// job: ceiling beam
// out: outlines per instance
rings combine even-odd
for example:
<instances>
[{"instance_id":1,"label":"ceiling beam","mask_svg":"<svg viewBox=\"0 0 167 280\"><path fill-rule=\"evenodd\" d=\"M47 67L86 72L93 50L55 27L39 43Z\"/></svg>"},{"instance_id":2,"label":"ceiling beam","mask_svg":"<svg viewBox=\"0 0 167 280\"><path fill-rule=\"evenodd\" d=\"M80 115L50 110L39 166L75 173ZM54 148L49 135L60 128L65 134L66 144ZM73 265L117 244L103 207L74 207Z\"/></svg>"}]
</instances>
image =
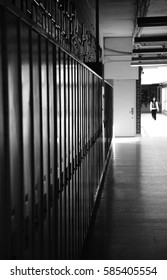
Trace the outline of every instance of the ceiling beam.
<instances>
[{"instance_id":1,"label":"ceiling beam","mask_svg":"<svg viewBox=\"0 0 167 280\"><path fill-rule=\"evenodd\" d=\"M167 42L167 36L147 36L143 37L135 37L134 39L134 43L139 43L154 42Z\"/></svg>"},{"instance_id":2,"label":"ceiling beam","mask_svg":"<svg viewBox=\"0 0 167 280\"><path fill-rule=\"evenodd\" d=\"M138 49L133 49L133 54L144 54L147 53L145 54L150 53L167 53L167 48L140 48Z\"/></svg>"},{"instance_id":3,"label":"ceiling beam","mask_svg":"<svg viewBox=\"0 0 167 280\"><path fill-rule=\"evenodd\" d=\"M137 18L137 23L138 27L152 27L163 26L167 26L167 18L166 16L163 16L159 17L141 17Z\"/></svg>"}]
</instances>

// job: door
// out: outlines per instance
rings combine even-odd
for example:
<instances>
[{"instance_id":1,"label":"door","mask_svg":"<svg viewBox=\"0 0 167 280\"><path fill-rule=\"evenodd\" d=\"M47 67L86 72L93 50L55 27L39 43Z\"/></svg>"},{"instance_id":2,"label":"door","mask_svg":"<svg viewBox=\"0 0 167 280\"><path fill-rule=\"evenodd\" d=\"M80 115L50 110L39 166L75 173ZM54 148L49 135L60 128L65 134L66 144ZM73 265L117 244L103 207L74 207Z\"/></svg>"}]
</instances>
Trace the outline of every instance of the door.
<instances>
[{"instance_id":1,"label":"door","mask_svg":"<svg viewBox=\"0 0 167 280\"><path fill-rule=\"evenodd\" d=\"M114 135L117 137L131 137L136 135L136 112L135 108L136 92L136 80L114 80Z\"/></svg>"}]
</instances>

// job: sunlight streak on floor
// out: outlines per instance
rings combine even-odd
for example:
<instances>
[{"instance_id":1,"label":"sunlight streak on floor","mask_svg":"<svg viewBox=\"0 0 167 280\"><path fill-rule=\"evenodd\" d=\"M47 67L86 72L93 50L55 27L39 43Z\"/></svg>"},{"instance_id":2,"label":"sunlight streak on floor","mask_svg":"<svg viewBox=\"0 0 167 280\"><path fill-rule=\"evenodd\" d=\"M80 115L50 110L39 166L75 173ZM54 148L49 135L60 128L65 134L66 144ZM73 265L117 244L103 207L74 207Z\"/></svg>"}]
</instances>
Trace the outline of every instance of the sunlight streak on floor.
<instances>
[{"instance_id":1,"label":"sunlight streak on floor","mask_svg":"<svg viewBox=\"0 0 167 280\"><path fill-rule=\"evenodd\" d=\"M146 136L145 137L149 136L160 137L167 136L167 116L163 114L157 114L157 118L155 121L152 117L151 114L141 114L141 132L142 136Z\"/></svg>"}]
</instances>

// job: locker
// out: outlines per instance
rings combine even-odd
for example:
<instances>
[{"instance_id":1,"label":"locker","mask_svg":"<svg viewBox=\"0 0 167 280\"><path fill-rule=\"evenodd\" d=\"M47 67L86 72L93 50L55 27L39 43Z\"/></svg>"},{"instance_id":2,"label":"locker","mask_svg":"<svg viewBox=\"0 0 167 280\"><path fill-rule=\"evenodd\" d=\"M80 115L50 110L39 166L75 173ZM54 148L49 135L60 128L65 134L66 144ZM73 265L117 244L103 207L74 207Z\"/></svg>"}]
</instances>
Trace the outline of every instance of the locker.
<instances>
[{"instance_id":1,"label":"locker","mask_svg":"<svg viewBox=\"0 0 167 280\"><path fill-rule=\"evenodd\" d=\"M77 180L78 178L77 187L77 191L78 211L78 233L78 245L77 243L78 249L78 256L80 252L81 233L81 148L82 130L82 122L81 118L82 110L81 106L82 102L82 91L81 87L82 79L82 66L79 62L78 65L78 79L77 98L77 118L78 140L78 169Z\"/></svg>"},{"instance_id":2,"label":"locker","mask_svg":"<svg viewBox=\"0 0 167 280\"><path fill-rule=\"evenodd\" d=\"M61 193L61 198L60 196L61 202L61 228L62 226L61 235L61 259L66 259L67 249L67 233L66 218L67 220L66 211L66 197L67 191L66 193L66 188L64 188Z\"/></svg>"},{"instance_id":3,"label":"locker","mask_svg":"<svg viewBox=\"0 0 167 280\"><path fill-rule=\"evenodd\" d=\"M55 140L57 136L56 133L57 126L56 121L56 110L55 109L57 105L55 101L55 89L54 74L55 74L54 70L54 66L53 64L54 60L53 51L55 51L52 44L50 42L48 45L48 93L49 115L48 121L49 135L49 156L50 160L49 165L49 171L50 175L49 180L49 195L50 227L50 246L51 258L53 259L55 258L56 246L56 227L55 229L56 223L56 210L55 199L57 190L56 189L56 179L57 175L56 164L55 160L57 156L57 151L56 142Z\"/></svg>"},{"instance_id":4,"label":"locker","mask_svg":"<svg viewBox=\"0 0 167 280\"><path fill-rule=\"evenodd\" d=\"M89 154L90 146L90 74L88 70L87 77L87 151Z\"/></svg>"},{"instance_id":5,"label":"locker","mask_svg":"<svg viewBox=\"0 0 167 280\"><path fill-rule=\"evenodd\" d=\"M66 121L65 116L66 118L65 105L65 90L66 92L65 85L65 55L63 51L61 49L60 51L60 90L59 95L60 101L59 99L60 105L60 140L61 144L60 151L61 152L60 159L60 181L61 189L63 189L65 184L65 176L66 160L65 162L66 154L66 144L65 146L66 140L66 132L65 127L66 129L65 123Z\"/></svg>"},{"instance_id":6,"label":"locker","mask_svg":"<svg viewBox=\"0 0 167 280\"><path fill-rule=\"evenodd\" d=\"M86 155L85 160L85 175L86 173L85 179L84 194L84 241L85 239L88 227L89 221L89 213L88 211L89 207L89 203L88 188L88 182L89 184L88 177L88 158Z\"/></svg>"},{"instance_id":7,"label":"locker","mask_svg":"<svg viewBox=\"0 0 167 280\"><path fill-rule=\"evenodd\" d=\"M40 259L42 252L42 215L41 217L42 209L41 199L42 191L42 150L41 127L42 123L41 123L40 92L40 86L39 82L40 82L39 59L39 36L37 32L33 31L32 32L31 40L32 44L32 53L31 57L32 61L32 80L33 102L33 151L34 171L33 194L33 205L34 203L33 218L34 244L33 254L35 259Z\"/></svg>"},{"instance_id":8,"label":"locker","mask_svg":"<svg viewBox=\"0 0 167 280\"><path fill-rule=\"evenodd\" d=\"M63 72L62 70L63 82L63 86L61 94L62 101L62 111L63 115L62 120L62 130L64 137L62 146L63 148L63 154L62 152L63 158L63 168L62 166L63 172L63 186L64 184L63 193L63 198L62 202L63 208L63 235L64 235L63 250L64 259L66 259L68 255L69 251L68 242L69 241L68 230L69 225L68 222L68 202L69 204L68 197L69 196L68 187L67 173L68 165L68 61L67 56L65 52L63 52L62 56Z\"/></svg>"},{"instance_id":9,"label":"locker","mask_svg":"<svg viewBox=\"0 0 167 280\"><path fill-rule=\"evenodd\" d=\"M90 152L89 150L87 157L88 165L88 175L87 173L88 181L88 198L89 196L88 205L88 209L89 217L90 217L92 212L91 203L91 164L90 159L91 161Z\"/></svg>"},{"instance_id":10,"label":"locker","mask_svg":"<svg viewBox=\"0 0 167 280\"><path fill-rule=\"evenodd\" d=\"M73 208L73 194L72 175L72 159L73 161L72 152L73 138L73 134L72 117L73 119L72 112L73 108L72 107L72 101L73 103L72 96L73 92L72 77L72 70L73 72L72 65L72 59L73 58L69 57L69 65L68 82L69 80L68 87L68 107L69 117L68 124L69 138L68 142L69 152L68 151L69 155L68 166L69 166L68 170L69 186L69 222L69 257L71 260L72 252L72 230L73 226L72 222Z\"/></svg>"},{"instance_id":11,"label":"locker","mask_svg":"<svg viewBox=\"0 0 167 280\"><path fill-rule=\"evenodd\" d=\"M74 157L73 155L74 161L74 183L75 181L74 189L74 193L75 209L75 213L76 213L74 221L75 232L74 239L75 243L74 244L76 255L77 257L78 251L78 159L79 145L78 141L79 131L78 124L79 118L79 114L78 109L79 111L78 100L78 62L74 60L74 69L73 73L74 77L74 92L73 97L74 115L73 113L74 121L73 119L74 127Z\"/></svg>"},{"instance_id":12,"label":"locker","mask_svg":"<svg viewBox=\"0 0 167 280\"><path fill-rule=\"evenodd\" d=\"M77 215L78 211L78 152L79 148L78 143L78 121L78 83L78 64L75 60L74 63L74 129L75 127L74 134L74 166L75 170L74 177L75 186L74 191L75 209L75 213L76 213L74 222L75 226L75 244L76 256L78 253L78 213Z\"/></svg>"},{"instance_id":13,"label":"locker","mask_svg":"<svg viewBox=\"0 0 167 280\"><path fill-rule=\"evenodd\" d=\"M82 200L83 198L83 180L82 182L83 176L82 177L83 173L83 162L80 162L79 171L79 177L78 194L78 201L79 199L78 205L79 203L78 207L79 211L78 222L78 228L79 230L78 235L79 239L78 246L78 254L80 254L81 250L83 234L83 212L82 214L83 208L82 210L83 206Z\"/></svg>"},{"instance_id":14,"label":"locker","mask_svg":"<svg viewBox=\"0 0 167 280\"><path fill-rule=\"evenodd\" d=\"M57 127L56 131L57 135L57 142L56 140L57 146L57 163L56 161L57 169L57 182L58 192L60 189L60 171L61 153L61 145L60 136L61 122L60 124L61 116L60 99L60 89L61 91L60 82L60 51L58 47L56 45L55 47L55 74L56 86L55 93L56 111L56 121Z\"/></svg>"},{"instance_id":15,"label":"locker","mask_svg":"<svg viewBox=\"0 0 167 280\"><path fill-rule=\"evenodd\" d=\"M0 213L0 224L4 224L3 231L1 229L0 237L4 242L0 242L1 250L0 256L6 256L6 258L42 259L76 259L80 256L96 197L97 188L103 168L103 164L107 156L112 136L112 105L112 89L106 82L104 88L105 98L104 115L105 152L103 148L102 129L103 122L102 115L102 80L82 64L52 42L48 40L47 34L40 29L35 31L14 15L0 11L0 23L4 28L0 30L0 131L3 136L0 140L0 177L1 185L5 183L6 189L0 188L0 201L1 213L5 208L5 218ZM69 11L69 7L60 6L58 1L33 1L33 19L50 34L54 34L54 16L51 16L51 2L55 5L52 10L55 14L56 27L59 32L60 16L62 27L62 42L66 48L69 43L68 30L65 26L74 17ZM26 9L31 2L24 1ZM76 40L76 53L80 50ZM5 161L4 150L7 156ZM60 4L66 3L63 0Z\"/></svg>"},{"instance_id":16,"label":"locker","mask_svg":"<svg viewBox=\"0 0 167 280\"><path fill-rule=\"evenodd\" d=\"M70 113L71 117L70 122L71 140L71 147L70 145L71 153L71 177L74 173L74 171L75 165L74 167L75 161L74 163L75 153L75 121L74 117L75 113L75 92L74 69L74 61L72 57L70 62L71 68L71 78L70 80L71 88L70 109Z\"/></svg>"},{"instance_id":17,"label":"locker","mask_svg":"<svg viewBox=\"0 0 167 280\"><path fill-rule=\"evenodd\" d=\"M78 128L78 64L75 60L74 65L74 129L75 127L74 134L74 166L75 170L77 169L78 165L78 153L79 149L78 144L78 137L79 133Z\"/></svg>"},{"instance_id":18,"label":"locker","mask_svg":"<svg viewBox=\"0 0 167 280\"><path fill-rule=\"evenodd\" d=\"M69 259L70 251L70 225L69 221L70 215L70 205L71 207L70 202L70 180L68 180L66 187L65 196L66 194L65 201L65 227L66 233L65 231L66 237L66 244L65 259Z\"/></svg>"},{"instance_id":19,"label":"locker","mask_svg":"<svg viewBox=\"0 0 167 280\"><path fill-rule=\"evenodd\" d=\"M75 173L76 186L75 191L75 198L76 204L75 208L76 210L75 214L76 212L75 219L75 256L76 260L79 254L79 240L80 236L79 229L80 231L79 224L80 226L79 221L80 214L79 211L79 181L80 183L79 178L79 173L80 175L79 168L81 167L78 167Z\"/></svg>"},{"instance_id":20,"label":"locker","mask_svg":"<svg viewBox=\"0 0 167 280\"><path fill-rule=\"evenodd\" d=\"M5 218L4 212L7 212L5 200L6 200L4 188L5 184L5 138L4 113L4 105L3 84L3 76L4 70L3 72L2 47L2 42L3 44L2 37L2 31L1 27L3 26L2 21L2 12L0 8L0 225L4 225L1 227L0 236L0 250L1 254L0 255L0 259L6 259L6 255L5 250L7 247L5 235L6 229L7 231L7 226L6 224L7 222ZM8 184L6 187L8 188Z\"/></svg>"},{"instance_id":21,"label":"locker","mask_svg":"<svg viewBox=\"0 0 167 280\"><path fill-rule=\"evenodd\" d=\"M74 184L73 186L74 182L72 177L71 176L69 183L69 200L70 198L69 205L69 255L68 259L72 259L73 258L74 238L73 240L74 226L74 214L75 216L74 207L74 203L73 190Z\"/></svg>"},{"instance_id":22,"label":"locker","mask_svg":"<svg viewBox=\"0 0 167 280\"><path fill-rule=\"evenodd\" d=\"M76 97L77 91L77 81L76 77L77 77L76 69L77 65L75 60L72 60L72 83L73 87L72 92L72 134L72 180L73 192L72 191L73 198L73 212L74 214L72 218L73 220L73 234L72 238L73 250L72 254L74 259L76 248L77 248L76 244L77 236L76 230L77 226L76 214L77 212L76 189L76 174L77 164L76 160L77 148L77 141L76 137L77 133L77 101Z\"/></svg>"},{"instance_id":23,"label":"locker","mask_svg":"<svg viewBox=\"0 0 167 280\"><path fill-rule=\"evenodd\" d=\"M83 243L84 229L84 200L85 182L85 175L86 177L85 170L85 156L84 152L85 146L85 68L86 67L82 66L82 80L81 87L82 91L81 108L82 112L81 113L82 127L82 131L81 148L81 161L82 165L81 172L81 222L82 220L81 225L81 248Z\"/></svg>"},{"instance_id":24,"label":"locker","mask_svg":"<svg viewBox=\"0 0 167 280\"><path fill-rule=\"evenodd\" d=\"M67 177L69 181L71 178L71 150L72 134L72 129L71 122L72 118L71 113L71 87L72 89L71 82L71 59L72 58L68 57L68 74L67 72L68 78L68 96L67 94L68 102L68 140L67 138L68 146L68 172Z\"/></svg>"},{"instance_id":25,"label":"locker","mask_svg":"<svg viewBox=\"0 0 167 280\"><path fill-rule=\"evenodd\" d=\"M88 86L89 88L88 79L88 70L86 70L86 87L85 85L86 89L85 97L86 101L86 110L85 108L86 112L86 121L85 134L86 132L85 138L86 148L85 146L86 152L87 155L88 150L89 137L88 136L88 120L89 122L88 116L89 118L88 113Z\"/></svg>"},{"instance_id":26,"label":"locker","mask_svg":"<svg viewBox=\"0 0 167 280\"><path fill-rule=\"evenodd\" d=\"M69 62L67 54L65 52L64 59L64 91L64 97L65 111L64 122L65 140L65 168L64 166L65 172L65 186L68 182L69 176L69 143L70 139L69 130Z\"/></svg>"},{"instance_id":27,"label":"locker","mask_svg":"<svg viewBox=\"0 0 167 280\"><path fill-rule=\"evenodd\" d=\"M60 259L63 259L65 247L64 242L65 242L64 233L64 203L63 198L64 198L63 194L64 180L64 165L63 167L64 159L64 107L64 71L63 56L62 58L63 53L60 48L57 48L56 55L57 82L57 133L57 146L58 156L57 161L58 169L57 167L58 177L59 190L58 209L58 254Z\"/></svg>"},{"instance_id":28,"label":"locker","mask_svg":"<svg viewBox=\"0 0 167 280\"><path fill-rule=\"evenodd\" d=\"M81 140L82 134L81 136L82 131L81 122L81 102L82 98L81 91L81 81L82 67L78 62L77 67L78 72L77 75L77 82L78 80L77 89L77 129L78 133L77 138L77 149L78 147L77 154L77 166L78 164L77 173L77 194L76 192L77 198L77 239L77 252L79 255L80 249L81 231L81 218L80 220L81 212L81 195L80 197L81 191L81 150Z\"/></svg>"},{"instance_id":29,"label":"locker","mask_svg":"<svg viewBox=\"0 0 167 280\"><path fill-rule=\"evenodd\" d=\"M92 147L93 143L93 139L94 129L93 131L94 123L94 117L93 119L94 114L94 110L93 105L94 107L93 93L94 95L93 86L94 86L93 81L93 75L94 74L90 73L90 104L89 102L90 106L89 110L90 112L90 144Z\"/></svg>"},{"instance_id":30,"label":"locker","mask_svg":"<svg viewBox=\"0 0 167 280\"><path fill-rule=\"evenodd\" d=\"M67 257L65 258L69 259L70 251L70 209L71 205L70 200L71 202L70 193L70 144L71 140L70 129L70 72L69 57L66 53L65 58L65 80L66 90L65 95L66 95L65 99L66 109L66 151L66 175L65 173L66 179L65 178L66 184L66 224L67 232L66 230L67 238Z\"/></svg>"},{"instance_id":31,"label":"locker","mask_svg":"<svg viewBox=\"0 0 167 280\"><path fill-rule=\"evenodd\" d=\"M80 85L81 97L81 112L80 116L81 120L81 143L80 141L81 145L80 150L81 155L79 156L81 156L81 160L83 159L84 153L83 154L84 150L84 68L82 64L81 69L81 81Z\"/></svg>"},{"instance_id":32,"label":"locker","mask_svg":"<svg viewBox=\"0 0 167 280\"><path fill-rule=\"evenodd\" d=\"M88 151L86 159L87 163L86 162L87 174L87 180L86 195L87 198L86 203L87 201L86 210L86 221L87 229L85 230L88 230L90 217L91 216L90 205L90 200L89 185L89 153Z\"/></svg>"},{"instance_id":33,"label":"locker","mask_svg":"<svg viewBox=\"0 0 167 280\"><path fill-rule=\"evenodd\" d=\"M72 59L73 58L69 57L69 103L69 109L68 107L69 113L69 121L68 125L69 135L69 179L71 179L72 171L73 153L72 155L73 147L73 106L72 108L73 102L73 91L72 76L73 70Z\"/></svg>"},{"instance_id":34,"label":"locker","mask_svg":"<svg viewBox=\"0 0 167 280\"><path fill-rule=\"evenodd\" d=\"M81 188L80 192L81 200L80 199L81 207L81 236L80 249L81 251L83 243L84 235L84 226L85 228L84 221L84 207L85 185L85 158L83 157L81 164Z\"/></svg>"},{"instance_id":35,"label":"locker","mask_svg":"<svg viewBox=\"0 0 167 280\"><path fill-rule=\"evenodd\" d=\"M77 154L78 160L78 166L80 165L81 161L81 140L82 136L81 115L81 102L82 98L81 83L81 75L82 71L81 67L82 67L78 62L78 80L77 97L77 124L78 136L77 134L78 142L78 150Z\"/></svg>"},{"instance_id":36,"label":"locker","mask_svg":"<svg viewBox=\"0 0 167 280\"><path fill-rule=\"evenodd\" d=\"M7 121L6 119L7 130L5 135L6 139L8 161L8 165L6 167L8 171L7 187L9 182L10 191L10 195L7 197L10 202L10 227L9 231L10 235L10 240L8 240L9 251L8 252L8 258L17 259L21 259L23 255L22 249L23 237L22 226L23 222L22 218L23 208L23 178L22 176L23 172L22 167L23 153L22 146L23 148L22 129L21 90L21 68L19 54L19 49L18 22L16 18L8 12L6 15L7 28L6 31L7 43L6 47L7 55L7 83L8 91L5 98L6 108L6 113Z\"/></svg>"},{"instance_id":37,"label":"locker","mask_svg":"<svg viewBox=\"0 0 167 280\"><path fill-rule=\"evenodd\" d=\"M47 88L48 82L47 68L46 51L46 40L45 38L41 36L40 40L41 48L40 71L41 93L41 109L42 131L42 164L43 162L42 171L42 181L43 192L42 197L43 211L42 215L43 221L43 255L44 259L48 259L49 255L49 204L48 206L49 200L49 152L48 143L49 139L48 118L49 114L48 113L48 86Z\"/></svg>"},{"instance_id":38,"label":"locker","mask_svg":"<svg viewBox=\"0 0 167 280\"><path fill-rule=\"evenodd\" d=\"M32 102L31 89L30 66L30 47L29 43L30 39L30 31L27 25L21 22L20 31L21 57L21 81L22 89L21 87L22 99L22 116L23 114L22 123L23 150L23 200L24 204L23 208L24 226L24 241L23 239L24 245L23 249L24 251L24 258L28 259L32 259L32 246L33 242L32 239L33 230L32 226L33 222L32 214L33 216L32 193L33 171L32 167L33 163L32 156L32 124L31 126L32 118L31 120L32 112Z\"/></svg>"},{"instance_id":39,"label":"locker","mask_svg":"<svg viewBox=\"0 0 167 280\"><path fill-rule=\"evenodd\" d=\"M59 197L57 204L57 214L58 212L57 219L58 219L57 224L57 259L61 259L62 249L62 219L61 212L62 214L61 209L61 194L60 192Z\"/></svg>"},{"instance_id":40,"label":"locker","mask_svg":"<svg viewBox=\"0 0 167 280\"><path fill-rule=\"evenodd\" d=\"M69 58L69 70L70 68L69 77L69 110L70 118L69 122L70 140L69 146L70 154L70 158L69 162L70 166L69 168L70 182L70 207L69 218L70 230L69 234L70 242L70 258L71 260L73 255L74 241L73 237L74 227L74 214L75 216L74 207L74 182L73 178L74 168L73 163L74 165L73 158L73 151L74 139L74 135L73 118L74 120L73 113L74 108L73 105L73 97L74 93L73 82L73 60L70 56Z\"/></svg>"},{"instance_id":41,"label":"locker","mask_svg":"<svg viewBox=\"0 0 167 280\"><path fill-rule=\"evenodd\" d=\"M72 177L73 191L73 214L72 219L73 223L72 240L72 249L73 247L72 254L72 259L75 259L76 255L77 248L76 244L77 238L77 222L76 218L77 214L76 215L77 211L77 207L76 194L76 172L75 172Z\"/></svg>"},{"instance_id":42,"label":"locker","mask_svg":"<svg viewBox=\"0 0 167 280\"><path fill-rule=\"evenodd\" d=\"M82 159L84 158L85 154L85 69L83 66L82 71L83 69L82 74L82 85L81 85L83 93L82 96Z\"/></svg>"},{"instance_id":43,"label":"locker","mask_svg":"<svg viewBox=\"0 0 167 280\"><path fill-rule=\"evenodd\" d=\"M84 109L85 111L84 124L85 122L84 127L84 154L86 157L87 153L87 69L85 69L85 87L84 100L85 100L84 102L85 106L84 104L85 108Z\"/></svg>"}]
</instances>

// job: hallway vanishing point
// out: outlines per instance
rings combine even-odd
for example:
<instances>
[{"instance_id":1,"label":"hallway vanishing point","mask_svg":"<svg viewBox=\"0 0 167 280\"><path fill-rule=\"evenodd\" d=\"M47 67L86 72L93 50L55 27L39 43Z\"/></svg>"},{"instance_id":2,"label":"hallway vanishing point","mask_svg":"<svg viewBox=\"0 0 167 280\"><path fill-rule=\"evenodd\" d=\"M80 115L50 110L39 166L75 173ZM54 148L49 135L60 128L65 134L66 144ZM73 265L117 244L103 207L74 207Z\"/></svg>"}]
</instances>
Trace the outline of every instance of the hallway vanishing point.
<instances>
[{"instance_id":1,"label":"hallway vanishing point","mask_svg":"<svg viewBox=\"0 0 167 280\"><path fill-rule=\"evenodd\" d=\"M99 202L98 208L87 239L83 252L82 259L99 259L128 260L132 259L151 260L156 260L167 259L167 129L167 116L158 114L156 122L151 118L150 114L142 114L142 136L133 138L115 138L103 188Z\"/></svg>"}]
</instances>

